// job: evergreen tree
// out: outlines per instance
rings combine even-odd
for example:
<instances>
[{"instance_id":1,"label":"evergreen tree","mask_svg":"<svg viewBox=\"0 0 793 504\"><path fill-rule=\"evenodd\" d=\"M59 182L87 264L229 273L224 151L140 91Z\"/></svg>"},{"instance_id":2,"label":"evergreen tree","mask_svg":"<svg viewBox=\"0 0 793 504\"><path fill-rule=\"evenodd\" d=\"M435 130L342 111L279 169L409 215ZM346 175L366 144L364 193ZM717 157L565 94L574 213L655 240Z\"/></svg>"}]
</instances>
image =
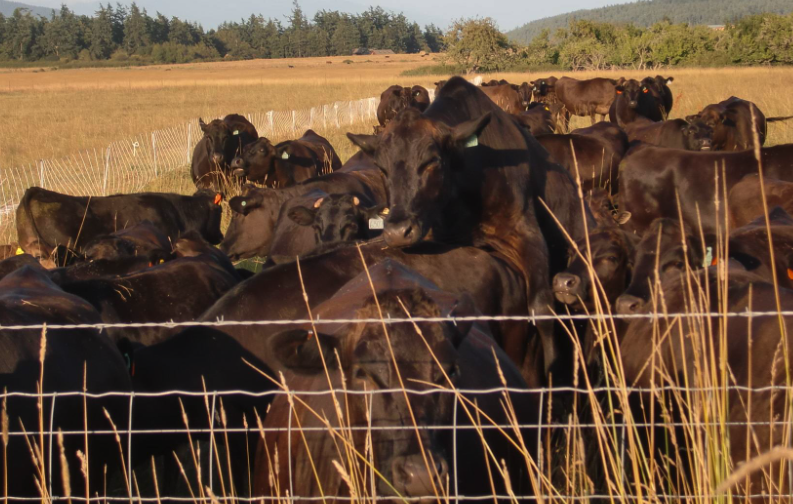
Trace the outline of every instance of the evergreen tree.
<instances>
[{"instance_id":1,"label":"evergreen tree","mask_svg":"<svg viewBox=\"0 0 793 504\"><path fill-rule=\"evenodd\" d=\"M100 10L95 13L92 22L89 51L92 59L108 59L114 49L113 40L113 32L112 9L109 5L106 9L100 3Z\"/></svg>"},{"instance_id":2,"label":"evergreen tree","mask_svg":"<svg viewBox=\"0 0 793 504\"><path fill-rule=\"evenodd\" d=\"M340 20L336 29L331 38L332 53L336 55L350 55L354 49L360 47L362 38L361 33L358 28L348 16L343 16Z\"/></svg>"},{"instance_id":3,"label":"evergreen tree","mask_svg":"<svg viewBox=\"0 0 793 504\"><path fill-rule=\"evenodd\" d=\"M130 55L141 52L150 43L149 36L149 28L146 15L140 11L135 2L133 2L130 7L129 13L123 28L124 33L123 42L123 46L126 52Z\"/></svg>"}]
</instances>

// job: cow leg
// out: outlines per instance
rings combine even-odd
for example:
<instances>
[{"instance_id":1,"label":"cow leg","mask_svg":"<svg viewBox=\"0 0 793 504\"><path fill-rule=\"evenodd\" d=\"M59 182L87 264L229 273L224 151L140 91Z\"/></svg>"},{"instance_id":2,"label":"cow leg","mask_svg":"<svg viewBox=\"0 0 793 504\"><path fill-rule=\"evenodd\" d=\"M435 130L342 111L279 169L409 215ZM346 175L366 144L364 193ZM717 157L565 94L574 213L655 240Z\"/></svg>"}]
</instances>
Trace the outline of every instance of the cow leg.
<instances>
[{"instance_id":1,"label":"cow leg","mask_svg":"<svg viewBox=\"0 0 793 504\"><path fill-rule=\"evenodd\" d=\"M594 125L596 122L596 112L592 112L590 115L591 123L591 125Z\"/></svg>"}]
</instances>

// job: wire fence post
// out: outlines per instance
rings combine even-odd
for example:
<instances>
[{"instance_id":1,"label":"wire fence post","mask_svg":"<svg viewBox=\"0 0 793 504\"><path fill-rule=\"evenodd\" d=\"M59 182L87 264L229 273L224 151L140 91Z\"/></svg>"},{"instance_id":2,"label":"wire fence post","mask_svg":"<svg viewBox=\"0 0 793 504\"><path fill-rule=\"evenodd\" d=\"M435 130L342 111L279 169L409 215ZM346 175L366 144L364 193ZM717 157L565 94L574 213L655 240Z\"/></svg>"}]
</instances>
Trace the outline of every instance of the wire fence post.
<instances>
[{"instance_id":1,"label":"wire fence post","mask_svg":"<svg viewBox=\"0 0 793 504\"><path fill-rule=\"evenodd\" d=\"M186 156L186 163L190 163L191 159L191 152L190 152L192 144L192 123L188 123L187 133Z\"/></svg>"},{"instance_id":2,"label":"wire fence post","mask_svg":"<svg viewBox=\"0 0 793 504\"><path fill-rule=\"evenodd\" d=\"M541 476L543 473L543 465L544 458L542 454L543 450L542 443L542 429L544 409L544 394L545 392L543 388L540 393L539 410L537 429L537 457L538 471Z\"/></svg>"},{"instance_id":3,"label":"wire fence post","mask_svg":"<svg viewBox=\"0 0 793 504\"><path fill-rule=\"evenodd\" d=\"M334 105L334 109L335 123L337 128L341 127L340 126L339 121L338 106L338 102L335 102Z\"/></svg>"},{"instance_id":4,"label":"wire fence post","mask_svg":"<svg viewBox=\"0 0 793 504\"><path fill-rule=\"evenodd\" d=\"M108 146L106 151L105 162L105 167L103 185L103 196L107 196L107 185L109 173L109 169L111 150L111 146Z\"/></svg>"},{"instance_id":5,"label":"wire fence post","mask_svg":"<svg viewBox=\"0 0 793 504\"><path fill-rule=\"evenodd\" d=\"M152 144L153 157L154 169L155 178L158 177L158 162L157 157L156 136L156 132L152 132L151 136Z\"/></svg>"},{"instance_id":6,"label":"wire fence post","mask_svg":"<svg viewBox=\"0 0 793 504\"><path fill-rule=\"evenodd\" d=\"M273 112L272 110L267 113L267 115L269 123L269 130L270 128L269 134L270 136L274 136L274 127L273 116Z\"/></svg>"},{"instance_id":7,"label":"wire fence post","mask_svg":"<svg viewBox=\"0 0 793 504\"><path fill-rule=\"evenodd\" d=\"M133 473L132 462L132 438L133 432L132 428L133 424L133 405L134 391L131 391L129 401L128 431L127 463L128 471L127 469L128 484L128 488L132 489L133 487L132 477Z\"/></svg>"},{"instance_id":8,"label":"wire fence post","mask_svg":"<svg viewBox=\"0 0 793 504\"><path fill-rule=\"evenodd\" d=\"M45 188L45 165L43 160L39 160L39 180L40 186L41 188Z\"/></svg>"},{"instance_id":9,"label":"wire fence post","mask_svg":"<svg viewBox=\"0 0 793 504\"><path fill-rule=\"evenodd\" d=\"M296 135L297 131L296 130L296 111L294 110L292 110L292 132L293 136Z\"/></svg>"},{"instance_id":10,"label":"wire fence post","mask_svg":"<svg viewBox=\"0 0 793 504\"><path fill-rule=\"evenodd\" d=\"M454 498L455 502L459 502L458 479L458 447L457 436L458 426L457 422L458 404L458 396L455 392L454 396L453 415L453 470Z\"/></svg>"},{"instance_id":11,"label":"wire fence post","mask_svg":"<svg viewBox=\"0 0 793 504\"><path fill-rule=\"evenodd\" d=\"M52 475L52 461L53 439L54 417L55 405L57 394L58 393L54 393L52 397L50 416L49 439L48 455L49 489L49 494L51 498L53 495L52 483L54 479ZM43 455L43 446L41 451Z\"/></svg>"},{"instance_id":12,"label":"wire fence post","mask_svg":"<svg viewBox=\"0 0 793 504\"><path fill-rule=\"evenodd\" d=\"M217 391L213 391L212 396L212 401L210 417L209 453L208 461L209 471L209 489L214 491L213 482L213 461L215 441L214 439L215 411L216 405Z\"/></svg>"}]
</instances>

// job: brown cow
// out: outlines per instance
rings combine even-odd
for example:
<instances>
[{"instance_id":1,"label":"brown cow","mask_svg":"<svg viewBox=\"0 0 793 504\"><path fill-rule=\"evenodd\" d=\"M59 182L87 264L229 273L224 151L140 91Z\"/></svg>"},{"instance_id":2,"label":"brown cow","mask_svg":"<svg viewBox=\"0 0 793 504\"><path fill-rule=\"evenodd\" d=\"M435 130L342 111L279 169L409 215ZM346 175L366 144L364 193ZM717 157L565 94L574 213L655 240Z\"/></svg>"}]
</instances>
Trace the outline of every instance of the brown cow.
<instances>
[{"instance_id":1,"label":"brown cow","mask_svg":"<svg viewBox=\"0 0 793 504\"><path fill-rule=\"evenodd\" d=\"M517 90L509 84L500 84L496 86L487 86L481 87L481 90L497 105L505 111L511 114L518 114L524 111L523 102Z\"/></svg>"},{"instance_id":2,"label":"brown cow","mask_svg":"<svg viewBox=\"0 0 793 504\"><path fill-rule=\"evenodd\" d=\"M617 81L612 79L598 78L583 80L579 80L567 77L562 77L555 83L554 88L559 101L564 104L567 111L572 114L591 118L591 124L595 124L595 114L599 114L604 121L615 98Z\"/></svg>"},{"instance_id":3,"label":"brown cow","mask_svg":"<svg viewBox=\"0 0 793 504\"><path fill-rule=\"evenodd\" d=\"M631 142L638 141L661 147L693 151L710 151L712 146L713 132L712 128L700 120L690 123L682 119L677 119L655 122L643 117L639 117L634 121L623 125L624 130Z\"/></svg>"},{"instance_id":4,"label":"brown cow","mask_svg":"<svg viewBox=\"0 0 793 504\"><path fill-rule=\"evenodd\" d=\"M408 107L413 107L418 109L423 112L430 104L429 95L425 87L417 85L410 87L405 87L397 85L392 85L380 95L380 101L378 105L377 114L380 129L383 127L401 111Z\"/></svg>"},{"instance_id":5,"label":"brown cow","mask_svg":"<svg viewBox=\"0 0 793 504\"><path fill-rule=\"evenodd\" d=\"M550 110L550 106L542 104L531 104L535 105L528 110L514 115L519 124L526 128L533 136L537 137L543 135L553 134L555 130L555 123L554 118Z\"/></svg>"},{"instance_id":6,"label":"brown cow","mask_svg":"<svg viewBox=\"0 0 793 504\"><path fill-rule=\"evenodd\" d=\"M97 237L88 244L84 250L85 256L88 260L108 259L116 259L122 257L139 256L148 257L152 260L164 259L171 254L172 244L168 237L150 222L145 221L111 234Z\"/></svg>"},{"instance_id":7,"label":"brown cow","mask_svg":"<svg viewBox=\"0 0 793 504\"><path fill-rule=\"evenodd\" d=\"M430 498L449 488L471 497L505 492L504 480L497 473L493 475L494 489L487 478L482 478L490 465L482 441L488 444L488 451L509 473L513 490L523 495L530 491L524 456L500 432L486 428L481 439L476 431L462 428L453 436L448 434L456 416L459 426L471 426L470 418L453 394L428 393L437 388L458 387L464 398L475 400L481 415L499 424L509 423L502 404L504 397L500 392L475 392L501 386L500 375L508 387L526 387L519 372L479 324L426 323L389 325L386 334L381 323L318 324L316 332L310 324L283 329L270 340L270 352L286 370L284 384L292 390L320 392L345 385L350 393L336 392L335 397L345 407L343 418L333 413L333 398L328 395L303 395L297 392L294 407L286 395L277 395L264 421L265 439L256 456L255 495L276 495L290 489L296 499L323 496L348 496L351 492L333 461L338 460L351 473L370 470L356 460L351 468L343 454L352 449L371 461L378 476L363 482L359 492L370 495ZM351 319L464 316L478 313L469 296L446 293L424 278L396 262L386 261L357 276L312 312L320 319ZM508 393L518 424L529 425L539 420L539 400L535 394ZM338 452L339 443L323 426L323 421L310 411L325 411L327 420L336 428L348 429L347 445ZM536 433L526 428L519 429L530 457L536 455ZM297 420L303 429L290 432L288 426Z\"/></svg>"},{"instance_id":8,"label":"brown cow","mask_svg":"<svg viewBox=\"0 0 793 504\"><path fill-rule=\"evenodd\" d=\"M777 282L780 287L793 289L793 218L780 207L775 207L769 211L769 225L767 229L765 216L763 215L743 226L730 232L728 250L730 259L736 260L741 263L743 267L770 283ZM771 240L769 240L769 228ZM773 247L773 257L771 253Z\"/></svg>"},{"instance_id":9,"label":"brown cow","mask_svg":"<svg viewBox=\"0 0 793 504\"><path fill-rule=\"evenodd\" d=\"M589 191L596 187L607 187L615 195L618 191L618 172L619 164L622 159L622 152L615 150L612 143L598 137L573 134L551 134L537 137L538 142L549 152L551 159L565 168L573 178L580 177L582 190Z\"/></svg>"},{"instance_id":10,"label":"brown cow","mask_svg":"<svg viewBox=\"0 0 793 504\"><path fill-rule=\"evenodd\" d=\"M269 140L263 137L246 147L240 155L232 161L233 174L238 177L243 177L252 182L260 183L268 187L288 187L312 178L338 170L342 163L335 150L328 140L309 129L298 139L285 141L273 146Z\"/></svg>"},{"instance_id":11,"label":"brown cow","mask_svg":"<svg viewBox=\"0 0 793 504\"><path fill-rule=\"evenodd\" d=\"M746 176L730 190L728 201L731 229L736 229L748 224L757 218L764 215L764 210L762 203L759 174L752 174ZM778 206L785 210L788 214L793 214L793 182L764 177L764 183L766 202L769 209Z\"/></svg>"},{"instance_id":12,"label":"brown cow","mask_svg":"<svg viewBox=\"0 0 793 504\"><path fill-rule=\"evenodd\" d=\"M713 129L713 150L738 151L754 148L753 130L757 133L760 145L764 145L767 133L766 120L765 116L754 103L733 96L717 104L710 104L697 114L686 119L690 122L694 122L697 118Z\"/></svg>"}]
</instances>

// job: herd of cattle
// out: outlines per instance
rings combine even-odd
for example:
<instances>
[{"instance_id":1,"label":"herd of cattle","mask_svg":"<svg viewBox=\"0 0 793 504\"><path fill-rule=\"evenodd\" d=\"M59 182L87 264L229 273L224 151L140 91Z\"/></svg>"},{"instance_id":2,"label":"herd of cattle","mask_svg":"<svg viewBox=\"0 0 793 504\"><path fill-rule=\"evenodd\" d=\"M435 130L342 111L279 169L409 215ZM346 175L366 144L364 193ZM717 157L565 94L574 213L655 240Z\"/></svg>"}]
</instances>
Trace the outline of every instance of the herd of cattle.
<instances>
[{"instance_id":1,"label":"herd of cattle","mask_svg":"<svg viewBox=\"0 0 793 504\"><path fill-rule=\"evenodd\" d=\"M189 441L181 428L205 429L188 442L202 440L212 429L229 428L217 448L217 470L228 495L350 496L351 491L334 464L346 451L326 429L352 425L351 444L378 468L367 492L402 497L432 496L451 486L463 496L534 492L523 451L538 457L536 426L543 412L539 394L510 393L512 411L505 411L502 392L476 392L506 385L516 390L576 383L581 372L594 384L602 382L606 341L618 346L625 383L643 386L666 384L661 373L647 372L647 361L687 376L699 367L692 338L672 336L657 342L653 320L633 317L596 334L590 323L576 323L577 343L568 336L571 328L550 316L559 312L637 314L657 310L659 288L669 313L686 311L692 275L702 288L726 293L708 308L718 311L793 309L793 144L762 148L768 121L754 103L732 97L684 119L667 119L674 104L667 77L634 80L550 78L517 85L494 81L478 87L458 77L439 83L432 103L425 88L392 86L382 95L374 134L347 134L360 151L343 164L328 141L309 129L301 138L274 145L238 114L204 124L191 169L198 191L192 196L158 193L89 197L68 196L36 187L28 188L17 210L18 243L4 247L0 268L0 387L10 392L135 392L133 408L127 396L32 398L10 396L4 403L7 496L64 495L67 479L74 493L91 483L90 493L101 493L108 476L125 470L118 446L129 447L132 468L148 467L155 456L174 466L173 452ZM723 354L735 385L784 385L784 373L769 365L782 342L779 319L759 317L730 324ZM754 427L750 444L746 424L785 410L786 394L752 393L752 408L729 409L731 456L734 464L780 443L787 430L764 423ZM144 395L164 391L277 390L281 377L291 390L327 390L330 385L380 394L345 394L343 415L328 394L302 397L228 395L218 399L218 415L203 396ZM461 317L511 315L515 318L478 322L430 322L381 324L320 322L411 317ZM224 180L247 180L243 194L228 201L233 217L225 235L221 233ZM471 424L474 419L524 426L510 432L412 428ZM768 479L758 473L748 482L752 493L791 493L787 478ZM41 324L119 324L102 330L83 327L47 330L42 371L40 330L8 327ZM49 425L64 432L63 461L43 462L56 439L35 433ZM453 386L478 405L479 415L464 415L465 400L426 391ZM233 260L268 257L261 273L235 268ZM158 481L163 495L184 478L173 467ZM657 396L634 394L632 405L641 419ZM311 316L319 323L237 325L233 321L304 320ZM592 126L567 132L571 114L592 117ZM223 325L182 327L145 322L223 321ZM107 418L137 434L116 441ZM245 432L259 422L269 432L263 438ZM570 414L561 400L552 411L558 420ZM760 187L756 155L761 159L766 186ZM734 391L729 404L739 404L749 394ZM761 188L771 209L766 224ZM407 397L401 387L425 392ZM75 454L89 454L85 468ZM670 451L656 448L660 462Z\"/></svg>"}]
</instances>

